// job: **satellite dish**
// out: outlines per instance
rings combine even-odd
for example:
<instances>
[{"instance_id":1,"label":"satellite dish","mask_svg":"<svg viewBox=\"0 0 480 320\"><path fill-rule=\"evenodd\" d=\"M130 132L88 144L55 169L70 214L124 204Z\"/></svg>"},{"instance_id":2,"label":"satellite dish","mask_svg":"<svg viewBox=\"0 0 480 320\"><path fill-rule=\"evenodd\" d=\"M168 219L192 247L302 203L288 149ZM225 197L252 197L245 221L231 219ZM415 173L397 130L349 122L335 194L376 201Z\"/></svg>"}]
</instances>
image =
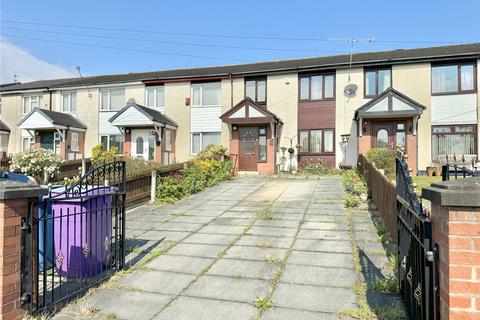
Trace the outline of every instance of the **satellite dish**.
<instances>
[{"instance_id":1,"label":"satellite dish","mask_svg":"<svg viewBox=\"0 0 480 320\"><path fill-rule=\"evenodd\" d=\"M355 96L356 92L358 88L359 87L355 84L349 84L345 86L344 91L344 95L349 98Z\"/></svg>"}]
</instances>

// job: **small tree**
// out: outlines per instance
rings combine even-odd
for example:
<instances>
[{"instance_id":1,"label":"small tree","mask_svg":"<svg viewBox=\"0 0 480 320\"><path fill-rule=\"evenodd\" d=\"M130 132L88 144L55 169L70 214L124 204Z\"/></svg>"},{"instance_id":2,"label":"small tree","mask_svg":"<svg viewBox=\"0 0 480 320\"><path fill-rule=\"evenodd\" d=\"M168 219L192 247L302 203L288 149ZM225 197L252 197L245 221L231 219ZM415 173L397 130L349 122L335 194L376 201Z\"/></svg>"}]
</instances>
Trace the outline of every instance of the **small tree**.
<instances>
[{"instance_id":1,"label":"small tree","mask_svg":"<svg viewBox=\"0 0 480 320\"><path fill-rule=\"evenodd\" d=\"M113 146L108 150L103 150L102 145L103 144L96 144L92 149L92 163L95 167L103 163L113 162L115 157L117 156L118 151L117 147Z\"/></svg>"},{"instance_id":2,"label":"small tree","mask_svg":"<svg viewBox=\"0 0 480 320\"><path fill-rule=\"evenodd\" d=\"M11 162L10 169L13 171L18 170L27 175L32 176L39 182L45 179L47 180L55 175L58 171L61 158L52 151L43 149L30 149L28 151L14 155Z\"/></svg>"}]
</instances>

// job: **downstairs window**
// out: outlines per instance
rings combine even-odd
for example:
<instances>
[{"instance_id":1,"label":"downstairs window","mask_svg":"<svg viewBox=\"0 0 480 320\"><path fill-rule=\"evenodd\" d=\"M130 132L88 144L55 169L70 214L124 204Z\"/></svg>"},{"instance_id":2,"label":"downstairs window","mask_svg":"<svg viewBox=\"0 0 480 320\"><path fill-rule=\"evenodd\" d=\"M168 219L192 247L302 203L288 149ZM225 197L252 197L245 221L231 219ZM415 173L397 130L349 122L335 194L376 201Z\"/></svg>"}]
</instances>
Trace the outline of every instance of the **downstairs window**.
<instances>
[{"instance_id":1,"label":"downstairs window","mask_svg":"<svg viewBox=\"0 0 480 320\"><path fill-rule=\"evenodd\" d=\"M437 161L439 155L458 155L456 156L476 154L476 132L477 130L476 125L450 125L448 126L432 126L432 161Z\"/></svg>"}]
</instances>

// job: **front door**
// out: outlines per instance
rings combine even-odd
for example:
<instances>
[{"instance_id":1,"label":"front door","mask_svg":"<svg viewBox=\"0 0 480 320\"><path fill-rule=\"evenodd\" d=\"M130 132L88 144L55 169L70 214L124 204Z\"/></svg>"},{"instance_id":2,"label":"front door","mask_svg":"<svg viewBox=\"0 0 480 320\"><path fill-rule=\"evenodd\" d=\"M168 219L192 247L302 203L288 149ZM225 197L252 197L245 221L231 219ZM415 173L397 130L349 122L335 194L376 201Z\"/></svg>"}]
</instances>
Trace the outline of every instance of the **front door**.
<instances>
[{"instance_id":1,"label":"front door","mask_svg":"<svg viewBox=\"0 0 480 320\"><path fill-rule=\"evenodd\" d=\"M395 128L393 123L375 123L373 126L373 146L375 147L391 149L395 149L395 132L394 128Z\"/></svg>"},{"instance_id":2,"label":"front door","mask_svg":"<svg viewBox=\"0 0 480 320\"><path fill-rule=\"evenodd\" d=\"M248 171L257 171L257 157L256 152L257 148L258 128L254 127L239 127L239 170Z\"/></svg>"},{"instance_id":3,"label":"front door","mask_svg":"<svg viewBox=\"0 0 480 320\"><path fill-rule=\"evenodd\" d=\"M54 151L54 132L41 132L40 135L40 146L42 149Z\"/></svg>"},{"instance_id":4,"label":"front door","mask_svg":"<svg viewBox=\"0 0 480 320\"><path fill-rule=\"evenodd\" d=\"M132 144L131 153L133 158L141 158L147 160L154 160L155 142L155 138L151 133L151 129L131 129L131 146Z\"/></svg>"}]
</instances>

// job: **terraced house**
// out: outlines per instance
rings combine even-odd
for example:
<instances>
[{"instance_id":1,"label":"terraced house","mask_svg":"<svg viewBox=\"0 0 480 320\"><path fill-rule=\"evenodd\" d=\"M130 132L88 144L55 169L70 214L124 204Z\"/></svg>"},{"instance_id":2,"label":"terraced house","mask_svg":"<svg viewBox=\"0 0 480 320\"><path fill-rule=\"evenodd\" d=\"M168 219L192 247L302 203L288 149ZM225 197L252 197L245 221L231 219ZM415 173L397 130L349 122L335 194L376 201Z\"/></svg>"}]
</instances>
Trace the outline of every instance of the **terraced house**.
<instances>
[{"instance_id":1,"label":"terraced house","mask_svg":"<svg viewBox=\"0 0 480 320\"><path fill-rule=\"evenodd\" d=\"M461 45L424 48L321 57L214 67L50 80L4 86L0 89L1 101L0 147L3 153L16 153L31 147L51 149L67 160L91 155L92 146L101 143L106 149L116 146L121 154L166 163L185 161L210 144L224 144L235 158L237 170L272 173L309 162L320 162L329 167L339 166L343 163L355 166L358 154L375 147L393 148L403 144L409 157L410 166L421 171L444 155L468 155L475 158L479 149L479 96L477 92L478 66L480 62L480 44ZM281 151L293 146L294 155Z\"/></svg>"}]
</instances>

